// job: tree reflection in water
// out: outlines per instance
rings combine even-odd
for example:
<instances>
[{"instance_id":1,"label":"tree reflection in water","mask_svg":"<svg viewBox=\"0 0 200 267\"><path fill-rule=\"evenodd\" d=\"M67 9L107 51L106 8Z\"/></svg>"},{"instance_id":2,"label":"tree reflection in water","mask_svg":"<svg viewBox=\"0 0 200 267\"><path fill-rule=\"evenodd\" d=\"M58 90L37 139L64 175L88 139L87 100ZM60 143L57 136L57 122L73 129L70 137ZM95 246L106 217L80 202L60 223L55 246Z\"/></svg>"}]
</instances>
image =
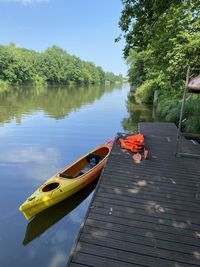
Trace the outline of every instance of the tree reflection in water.
<instances>
[{"instance_id":1,"label":"tree reflection in water","mask_svg":"<svg viewBox=\"0 0 200 267\"><path fill-rule=\"evenodd\" d=\"M75 111L83 105L93 103L97 99L98 99L106 92L111 92L117 87L111 86L104 86L104 87L97 85L98 86L82 87L49 87L16 87L5 89L0 89L0 123L10 122L13 118L20 124L23 114L30 114L36 111L42 110L48 116L57 119L61 119L67 116L70 112Z\"/></svg>"},{"instance_id":2,"label":"tree reflection in water","mask_svg":"<svg viewBox=\"0 0 200 267\"><path fill-rule=\"evenodd\" d=\"M152 105L140 104L136 103L135 98L134 100L134 95L133 93L129 93L128 99L126 103L126 105L127 111L129 115L128 117L123 119L122 121L122 125L125 131L133 132L137 132L138 130L138 123L143 122L152 122L159 119L155 116L154 112L153 107Z\"/></svg>"}]
</instances>

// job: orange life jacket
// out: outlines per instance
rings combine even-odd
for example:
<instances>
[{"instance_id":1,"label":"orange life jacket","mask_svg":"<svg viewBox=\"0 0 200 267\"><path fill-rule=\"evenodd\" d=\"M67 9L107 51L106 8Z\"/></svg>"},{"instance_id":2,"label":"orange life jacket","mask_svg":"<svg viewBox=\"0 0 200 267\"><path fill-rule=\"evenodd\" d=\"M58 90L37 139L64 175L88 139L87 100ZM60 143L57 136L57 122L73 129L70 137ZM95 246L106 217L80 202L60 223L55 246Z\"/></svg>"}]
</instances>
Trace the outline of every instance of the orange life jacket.
<instances>
[{"instance_id":1,"label":"orange life jacket","mask_svg":"<svg viewBox=\"0 0 200 267\"><path fill-rule=\"evenodd\" d=\"M123 138L119 138L119 140L121 148L129 150L133 152L137 152L142 149L143 149L144 145L144 135L142 134L137 134L135 135L129 136L124 139Z\"/></svg>"}]
</instances>

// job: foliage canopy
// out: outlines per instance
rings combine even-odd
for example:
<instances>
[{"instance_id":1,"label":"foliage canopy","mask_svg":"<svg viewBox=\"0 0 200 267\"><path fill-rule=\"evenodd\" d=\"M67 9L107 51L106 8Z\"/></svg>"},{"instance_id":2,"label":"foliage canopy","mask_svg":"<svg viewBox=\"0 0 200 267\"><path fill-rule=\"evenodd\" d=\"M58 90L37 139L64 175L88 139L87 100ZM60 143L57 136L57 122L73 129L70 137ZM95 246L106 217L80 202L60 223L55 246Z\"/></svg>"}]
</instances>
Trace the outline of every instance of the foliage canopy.
<instances>
[{"instance_id":1,"label":"foliage canopy","mask_svg":"<svg viewBox=\"0 0 200 267\"><path fill-rule=\"evenodd\" d=\"M101 67L97 67L94 63L83 61L77 57L69 54L61 48L55 45L45 50L44 52L40 53L30 50L22 48L17 48L14 43L11 43L7 46L0 45L0 79L1 83L6 82L10 84L15 84L19 85L26 84L30 84L34 85L41 84L51 84L66 85L72 83L77 84L104 84L107 80L111 83L118 81L122 81L122 77L109 72L104 72Z\"/></svg>"},{"instance_id":2,"label":"foliage canopy","mask_svg":"<svg viewBox=\"0 0 200 267\"><path fill-rule=\"evenodd\" d=\"M172 109L168 109L169 105L169 101L176 103L182 95L185 81L186 72L189 65L194 68L200 68L200 4L199 0L167 0L163 1L155 0L122 0L123 8L119 22L122 31L126 42L124 50L124 55L129 66L128 74L130 83L134 86L139 87L139 91L135 94L140 98L140 102L152 102L152 90L157 90L158 96L159 112L162 108L167 111L162 114L166 118L176 118L179 116L171 116ZM199 100L196 100L196 105L199 105ZM143 95L149 96L149 98Z\"/></svg>"}]
</instances>

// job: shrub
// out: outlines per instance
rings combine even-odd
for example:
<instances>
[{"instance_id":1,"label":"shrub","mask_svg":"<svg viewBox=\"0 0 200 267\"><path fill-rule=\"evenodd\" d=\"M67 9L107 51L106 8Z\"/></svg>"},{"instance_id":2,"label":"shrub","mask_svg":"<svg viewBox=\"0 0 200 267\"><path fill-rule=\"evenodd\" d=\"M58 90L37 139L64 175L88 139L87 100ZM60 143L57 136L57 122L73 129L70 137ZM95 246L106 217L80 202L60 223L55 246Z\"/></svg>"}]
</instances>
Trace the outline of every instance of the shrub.
<instances>
[{"instance_id":1,"label":"shrub","mask_svg":"<svg viewBox=\"0 0 200 267\"><path fill-rule=\"evenodd\" d=\"M3 89L7 88L9 84L8 83L7 81L0 80L0 88Z\"/></svg>"},{"instance_id":2,"label":"shrub","mask_svg":"<svg viewBox=\"0 0 200 267\"><path fill-rule=\"evenodd\" d=\"M137 103L146 103L146 104L154 102L153 101L153 95L156 84L155 85L155 80L146 80L141 86L137 88L135 95L135 99Z\"/></svg>"}]
</instances>

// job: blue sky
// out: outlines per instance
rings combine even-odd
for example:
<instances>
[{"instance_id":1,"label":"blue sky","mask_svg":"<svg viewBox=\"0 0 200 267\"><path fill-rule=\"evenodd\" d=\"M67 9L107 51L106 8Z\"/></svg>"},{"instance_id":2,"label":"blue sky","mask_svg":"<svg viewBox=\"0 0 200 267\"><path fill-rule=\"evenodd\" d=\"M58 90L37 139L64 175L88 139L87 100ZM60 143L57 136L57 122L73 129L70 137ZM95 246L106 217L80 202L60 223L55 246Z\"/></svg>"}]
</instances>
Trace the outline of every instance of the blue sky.
<instances>
[{"instance_id":1,"label":"blue sky","mask_svg":"<svg viewBox=\"0 0 200 267\"><path fill-rule=\"evenodd\" d=\"M123 60L122 51L124 44L123 40L119 43L115 43L114 40L120 33L118 26L118 22L122 7L121 0L0 0L0 44L7 44L10 42L15 42L17 46L28 48L38 51L42 51L55 44L63 48L68 52L79 57L84 60L93 62L107 71L111 71L117 74L121 73L125 76L127 68Z\"/></svg>"}]
</instances>

